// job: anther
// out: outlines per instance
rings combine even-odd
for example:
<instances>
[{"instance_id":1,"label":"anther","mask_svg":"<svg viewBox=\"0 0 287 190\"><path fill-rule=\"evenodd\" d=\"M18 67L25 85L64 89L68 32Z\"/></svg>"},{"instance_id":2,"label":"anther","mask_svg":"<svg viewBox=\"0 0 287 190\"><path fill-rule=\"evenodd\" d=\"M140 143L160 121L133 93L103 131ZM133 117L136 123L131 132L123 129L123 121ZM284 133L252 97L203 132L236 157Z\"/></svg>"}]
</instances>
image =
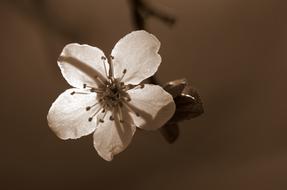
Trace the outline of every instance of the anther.
<instances>
[{"instance_id":1,"label":"anther","mask_svg":"<svg viewBox=\"0 0 287 190\"><path fill-rule=\"evenodd\" d=\"M88 106L86 107L86 111L88 111L95 106L98 105L98 102L90 106Z\"/></svg>"},{"instance_id":2,"label":"anther","mask_svg":"<svg viewBox=\"0 0 287 190\"><path fill-rule=\"evenodd\" d=\"M110 55L110 58L113 59L114 59L114 56Z\"/></svg>"},{"instance_id":3,"label":"anther","mask_svg":"<svg viewBox=\"0 0 287 190\"><path fill-rule=\"evenodd\" d=\"M124 120L120 120L120 123L124 123Z\"/></svg>"},{"instance_id":4,"label":"anther","mask_svg":"<svg viewBox=\"0 0 287 190\"><path fill-rule=\"evenodd\" d=\"M79 92L73 91L69 94L73 95L76 94L88 94L90 93L83 92Z\"/></svg>"},{"instance_id":5,"label":"anther","mask_svg":"<svg viewBox=\"0 0 287 190\"><path fill-rule=\"evenodd\" d=\"M90 92L100 92L103 90L99 88L95 88L86 84L83 84L83 88L85 89L86 88L90 88Z\"/></svg>"},{"instance_id":6,"label":"anther","mask_svg":"<svg viewBox=\"0 0 287 190\"><path fill-rule=\"evenodd\" d=\"M106 60L106 57L102 56L101 58L102 60Z\"/></svg>"},{"instance_id":7,"label":"anther","mask_svg":"<svg viewBox=\"0 0 287 190\"><path fill-rule=\"evenodd\" d=\"M98 120L100 123L104 123L104 119L107 113L104 107L102 110L102 113L104 113L103 117L98 119Z\"/></svg>"},{"instance_id":8,"label":"anther","mask_svg":"<svg viewBox=\"0 0 287 190\"><path fill-rule=\"evenodd\" d=\"M145 85L144 84L140 84L140 88L143 89Z\"/></svg>"},{"instance_id":9,"label":"anther","mask_svg":"<svg viewBox=\"0 0 287 190\"><path fill-rule=\"evenodd\" d=\"M95 112L94 112L92 116L89 117L88 121L92 121L92 120L101 109L102 108L99 109ZM92 107L96 105L97 105L97 103L92 106L88 106L86 109L89 107L91 108Z\"/></svg>"},{"instance_id":10,"label":"anther","mask_svg":"<svg viewBox=\"0 0 287 190\"><path fill-rule=\"evenodd\" d=\"M112 121L114 120L114 117L112 115L108 118Z\"/></svg>"},{"instance_id":11,"label":"anther","mask_svg":"<svg viewBox=\"0 0 287 190\"><path fill-rule=\"evenodd\" d=\"M136 116L139 117L140 117L140 114L137 112L135 112Z\"/></svg>"}]
</instances>

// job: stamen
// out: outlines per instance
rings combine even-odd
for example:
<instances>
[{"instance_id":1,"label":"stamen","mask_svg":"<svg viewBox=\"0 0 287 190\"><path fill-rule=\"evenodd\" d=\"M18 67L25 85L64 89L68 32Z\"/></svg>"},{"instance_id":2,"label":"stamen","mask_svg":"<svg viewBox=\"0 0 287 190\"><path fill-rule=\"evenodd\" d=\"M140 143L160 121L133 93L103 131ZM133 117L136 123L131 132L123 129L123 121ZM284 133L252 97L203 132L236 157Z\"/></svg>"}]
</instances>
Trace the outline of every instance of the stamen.
<instances>
[{"instance_id":1,"label":"stamen","mask_svg":"<svg viewBox=\"0 0 287 190\"><path fill-rule=\"evenodd\" d=\"M124 90L127 91L134 88L136 86L129 84L125 85L124 86Z\"/></svg>"},{"instance_id":2,"label":"stamen","mask_svg":"<svg viewBox=\"0 0 287 190\"><path fill-rule=\"evenodd\" d=\"M134 88L134 89L138 89L138 88L142 89L146 86L143 84L139 84L138 86L137 84Z\"/></svg>"},{"instance_id":3,"label":"stamen","mask_svg":"<svg viewBox=\"0 0 287 190\"><path fill-rule=\"evenodd\" d=\"M92 121L96 114L99 114L97 113L103 109L100 107L99 108L92 116L90 116L88 120L89 122Z\"/></svg>"},{"instance_id":4,"label":"stamen","mask_svg":"<svg viewBox=\"0 0 287 190\"><path fill-rule=\"evenodd\" d=\"M120 79L119 81L123 81L122 80L124 77L127 71L127 69L124 69L122 73L123 73L123 74Z\"/></svg>"},{"instance_id":5,"label":"stamen","mask_svg":"<svg viewBox=\"0 0 287 190\"><path fill-rule=\"evenodd\" d=\"M71 95L78 94L88 94L90 93L84 92L79 92L73 91L69 94Z\"/></svg>"},{"instance_id":6,"label":"stamen","mask_svg":"<svg viewBox=\"0 0 287 190\"><path fill-rule=\"evenodd\" d=\"M145 86L145 84L141 83L143 84L134 85L130 85L132 84L125 85L126 91L130 90L131 89L139 89L137 88L143 89Z\"/></svg>"},{"instance_id":7,"label":"stamen","mask_svg":"<svg viewBox=\"0 0 287 190\"><path fill-rule=\"evenodd\" d=\"M97 88L90 86L86 85L88 84L83 84L83 88L85 89L86 88L90 88L90 92L97 92L98 93L103 92L103 89Z\"/></svg>"},{"instance_id":8,"label":"stamen","mask_svg":"<svg viewBox=\"0 0 287 190\"><path fill-rule=\"evenodd\" d=\"M95 76L93 77L97 80L100 80L98 81L104 85L105 85L105 83L99 76Z\"/></svg>"},{"instance_id":9,"label":"stamen","mask_svg":"<svg viewBox=\"0 0 287 190\"><path fill-rule=\"evenodd\" d=\"M95 88L91 88L90 91L90 92L94 92L99 93L103 92L105 90Z\"/></svg>"},{"instance_id":10,"label":"stamen","mask_svg":"<svg viewBox=\"0 0 287 190\"><path fill-rule=\"evenodd\" d=\"M88 111L95 106L99 104L99 102L98 102L90 106L88 106L86 107L86 111Z\"/></svg>"},{"instance_id":11,"label":"stamen","mask_svg":"<svg viewBox=\"0 0 287 190\"><path fill-rule=\"evenodd\" d=\"M109 78L113 80L114 80L114 71L113 62L114 58L111 54L110 56L109 59L110 57L109 62L110 67L109 74Z\"/></svg>"},{"instance_id":12,"label":"stamen","mask_svg":"<svg viewBox=\"0 0 287 190\"><path fill-rule=\"evenodd\" d=\"M101 58L103 61L104 68L105 70L105 74L108 79L109 77L106 66L105 61L106 61L106 57L102 56Z\"/></svg>"},{"instance_id":13,"label":"stamen","mask_svg":"<svg viewBox=\"0 0 287 190\"><path fill-rule=\"evenodd\" d=\"M118 105L118 109L119 119L120 123L124 123L122 112L121 107L122 106Z\"/></svg>"},{"instance_id":14,"label":"stamen","mask_svg":"<svg viewBox=\"0 0 287 190\"><path fill-rule=\"evenodd\" d=\"M113 106L111 114L112 115L108 118L112 121L114 121L114 112L115 108Z\"/></svg>"},{"instance_id":15,"label":"stamen","mask_svg":"<svg viewBox=\"0 0 287 190\"><path fill-rule=\"evenodd\" d=\"M139 113L134 111L131 107L129 103L125 102L123 102L123 103L130 112L133 113L138 117L140 117L140 114Z\"/></svg>"},{"instance_id":16,"label":"stamen","mask_svg":"<svg viewBox=\"0 0 287 190\"><path fill-rule=\"evenodd\" d=\"M107 113L105 109L106 108L103 108L102 113L104 113L103 117L99 119L99 122L104 123L104 119Z\"/></svg>"},{"instance_id":17,"label":"stamen","mask_svg":"<svg viewBox=\"0 0 287 190\"><path fill-rule=\"evenodd\" d=\"M131 98L127 96L126 95L123 99L128 102L131 101Z\"/></svg>"}]
</instances>

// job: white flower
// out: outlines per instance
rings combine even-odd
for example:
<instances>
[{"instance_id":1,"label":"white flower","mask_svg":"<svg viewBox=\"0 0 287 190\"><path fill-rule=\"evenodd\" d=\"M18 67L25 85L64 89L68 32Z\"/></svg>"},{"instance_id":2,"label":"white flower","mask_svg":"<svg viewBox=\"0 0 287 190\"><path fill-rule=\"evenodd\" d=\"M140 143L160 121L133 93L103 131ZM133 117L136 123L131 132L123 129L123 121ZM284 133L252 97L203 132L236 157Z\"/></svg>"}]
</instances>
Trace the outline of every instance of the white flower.
<instances>
[{"instance_id":1,"label":"white flower","mask_svg":"<svg viewBox=\"0 0 287 190\"><path fill-rule=\"evenodd\" d=\"M156 37L144 31L134 31L122 38L115 46L108 60L104 54L100 49L88 45L70 44L65 46L58 60L58 64L64 77L73 88L67 90L60 95L52 105L47 116L49 126L60 139L75 139L93 133L94 146L100 156L108 161L112 160L114 155L119 153L125 149L131 141L137 127L148 130L154 130L160 127L171 118L175 110L175 106L172 96L165 91L160 86L149 84L139 84L145 79L153 75L157 70L162 59L158 53L160 43Z\"/></svg>"}]
</instances>

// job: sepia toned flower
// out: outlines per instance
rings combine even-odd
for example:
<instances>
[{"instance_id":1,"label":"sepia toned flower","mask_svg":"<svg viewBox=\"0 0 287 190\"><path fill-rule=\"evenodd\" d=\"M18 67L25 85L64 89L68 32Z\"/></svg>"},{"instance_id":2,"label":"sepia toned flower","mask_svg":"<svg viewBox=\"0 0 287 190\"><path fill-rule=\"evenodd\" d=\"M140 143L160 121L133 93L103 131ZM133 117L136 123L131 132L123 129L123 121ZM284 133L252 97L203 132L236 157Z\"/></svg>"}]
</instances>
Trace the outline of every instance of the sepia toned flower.
<instances>
[{"instance_id":1,"label":"sepia toned flower","mask_svg":"<svg viewBox=\"0 0 287 190\"><path fill-rule=\"evenodd\" d=\"M175 105L172 96L161 87L157 85L147 84L143 84L142 81L155 74L161 62L161 58L158 52L160 45L159 40L151 34L143 30L131 32L118 41L108 58L99 48L86 45L82 45L74 43L65 46L58 60L58 64L65 79L73 88L67 90L60 95L51 106L47 117L49 126L60 139L76 139L89 134L93 133L93 138L94 146L100 156L106 160L111 161L115 155L126 149L132 139L137 127L147 130L154 130L160 128L171 118L175 111Z\"/></svg>"}]
</instances>

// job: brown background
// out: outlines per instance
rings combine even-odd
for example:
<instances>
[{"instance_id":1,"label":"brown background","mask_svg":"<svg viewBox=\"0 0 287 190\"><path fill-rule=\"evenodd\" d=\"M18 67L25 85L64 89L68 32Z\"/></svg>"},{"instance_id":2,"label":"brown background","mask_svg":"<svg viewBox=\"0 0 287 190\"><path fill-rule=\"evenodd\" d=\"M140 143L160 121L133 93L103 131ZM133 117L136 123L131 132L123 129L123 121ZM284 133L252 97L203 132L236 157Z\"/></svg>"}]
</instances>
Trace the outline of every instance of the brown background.
<instances>
[{"instance_id":1,"label":"brown background","mask_svg":"<svg viewBox=\"0 0 287 190\"><path fill-rule=\"evenodd\" d=\"M48 0L42 7L41 1L9 1L1 0L0 11L1 28L0 32L1 86L0 175L0 189L121 189L130 190L163 189L230 190L245 189L276 190L287 189L287 122L286 118L287 104L286 74L287 68L287 19L286 0L163 0L151 2L156 6L170 12L177 17L177 24L171 28L155 19L149 20L149 30L157 36L163 44L160 51L163 59L158 75L162 82L185 77L197 87L204 102L205 114L200 117L181 124L181 136L174 145L167 144L158 132L137 132L130 147L111 162L106 162L99 157L92 146L92 136L88 136L75 141L63 141L57 138L47 126L46 117L50 105L60 93L69 87L62 77L56 63L57 58L64 45L70 42L86 43L102 48L108 55L116 41L132 30L128 3L124 0L83 0L79 1L63 0Z\"/></svg>"}]
</instances>

